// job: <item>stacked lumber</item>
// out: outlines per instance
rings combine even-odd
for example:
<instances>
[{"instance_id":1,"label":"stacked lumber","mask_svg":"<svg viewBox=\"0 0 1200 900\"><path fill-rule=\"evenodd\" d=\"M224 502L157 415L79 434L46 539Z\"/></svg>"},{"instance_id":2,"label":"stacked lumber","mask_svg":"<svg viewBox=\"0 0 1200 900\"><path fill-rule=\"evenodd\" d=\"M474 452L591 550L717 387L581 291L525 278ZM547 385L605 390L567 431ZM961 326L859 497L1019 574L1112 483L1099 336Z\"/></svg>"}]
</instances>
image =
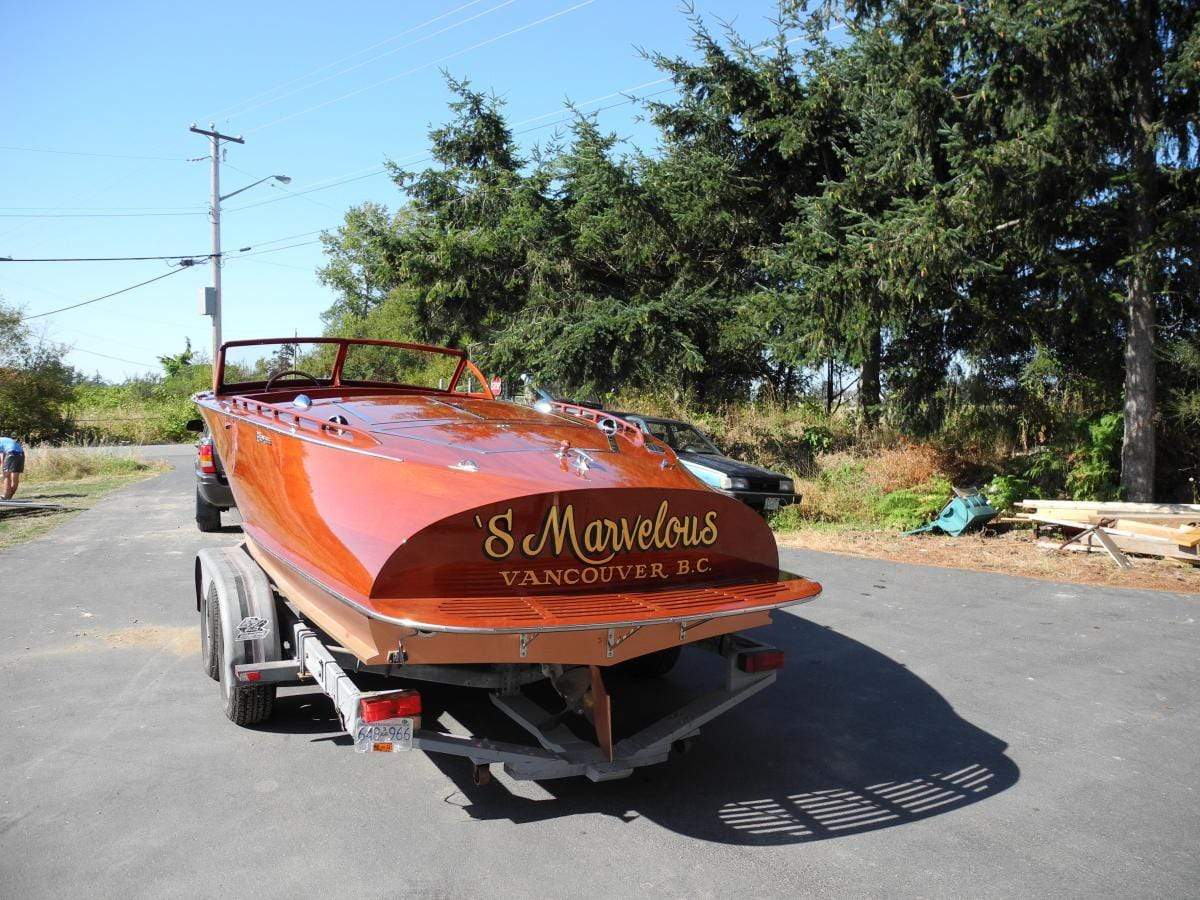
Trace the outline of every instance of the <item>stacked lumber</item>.
<instances>
[{"instance_id":1,"label":"stacked lumber","mask_svg":"<svg viewBox=\"0 0 1200 900\"><path fill-rule=\"evenodd\" d=\"M1121 565L1123 553L1155 556L1200 564L1200 504L1115 503L1028 499L1019 503L1016 518L1032 522L1040 533L1040 526L1053 527L1072 536L1065 544L1039 544L1054 549L1067 549L1085 552L1107 552Z\"/></svg>"}]
</instances>

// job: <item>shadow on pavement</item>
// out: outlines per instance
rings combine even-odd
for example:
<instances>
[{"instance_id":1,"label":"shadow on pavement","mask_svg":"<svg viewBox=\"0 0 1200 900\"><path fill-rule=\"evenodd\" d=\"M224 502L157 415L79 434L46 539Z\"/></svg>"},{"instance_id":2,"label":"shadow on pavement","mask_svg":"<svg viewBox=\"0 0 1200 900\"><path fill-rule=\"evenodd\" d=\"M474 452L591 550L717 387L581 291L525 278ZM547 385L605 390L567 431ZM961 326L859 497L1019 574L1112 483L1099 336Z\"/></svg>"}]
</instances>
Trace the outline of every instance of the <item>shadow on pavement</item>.
<instances>
[{"instance_id":1,"label":"shadow on pavement","mask_svg":"<svg viewBox=\"0 0 1200 900\"><path fill-rule=\"evenodd\" d=\"M335 735L341 731L339 718L331 702L318 690L307 688L280 688L277 694L271 718L264 722L248 727L252 730L271 733L303 735L308 734L326 736ZM347 743L351 743L349 736L345 735Z\"/></svg>"},{"instance_id":2,"label":"shadow on pavement","mask_svg":"<svg viewBox=\"0 0 1200 900\"><path fill-rule=\"evenodd\" d=\"M6 507L0 507L0 520L9 519L14 521L20 518L26 520L58 515L67 510L61 509Z\"/></svg>"},{"instance_id":3,"label":"shadow on pavement","mask_svg":"<svg viewBox=\"0 0 1200 900\"><path fill-rule=\"evenodd\" d=\"M526 823L582 814L606 814L627 822L643 816L677 833L714 842L749 845L783 844L820 840L900 825L949 812L992 796L1017 783L1019 768L1005 754L1007 743L962 719L939 693L899 663L861 643L795 616L784 615L754 636L785 650L788 662L777 683L704 728L690 752L659 766L641 769L625 780L595 785L583 778L546 781L510 792L499 778L483 788L472 784L470 763L462 758L431 754L430 758L458 788L447 799L476 819ZM664 680L641 681L609 676L617 738L637 730L720 680L719 666L707 653L686 652L676 670ZM451 731L449 716L477 735L529 744L528 736L493 707L484 692L421 684L427 728L437 719ZM339 728L331 704L319 694L280 696L274 717L262 730L326 735L315 740L330 740Z\"/></svg>"},{"instance_id":4,"label":"shadow on pavement","mask_svg":"<svg viewBox=\"0 0 1200 900\"><path fill-rule=\"evenodd\" d=\"M785 650L789 661L777 684L704 728L690 753L659 766L638 770L627 780L596 785L580 778L539 783L544 799L530 799L510 793L499 783L476 788L465 760L430 756L461 790L457 800L473 818L528 822L597 811L626 820L642 816L676 832L704 840L745 845L782 844L825 839L904 824L951 811L1006 790L1019 780L1018 766L1004 754L1008 744L962 719L939 693L899 663L861 643L797 617L786 615L754 635ZM689 662L660 682L613 682L614 703L670 706L681 701L680 688L700 676L704 654L693 652L684 656Z\"/></svg>"}]
</instances>

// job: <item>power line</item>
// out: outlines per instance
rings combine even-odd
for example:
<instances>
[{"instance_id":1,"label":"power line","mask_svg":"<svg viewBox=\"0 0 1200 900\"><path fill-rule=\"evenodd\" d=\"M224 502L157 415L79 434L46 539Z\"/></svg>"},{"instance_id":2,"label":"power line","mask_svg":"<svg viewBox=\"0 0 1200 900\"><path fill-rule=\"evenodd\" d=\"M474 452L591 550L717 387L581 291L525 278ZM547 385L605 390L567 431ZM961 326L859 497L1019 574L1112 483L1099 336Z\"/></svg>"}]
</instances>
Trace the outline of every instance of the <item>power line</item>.
<instances>
[{"instance_id":1,"label":"power line","mask_svg":"<svg viewBox=\"0 0 1200 900\"><path fill-rule=\"evenodd\" d=\"M386 173L387 168L379 168L358 176L350 177L301 191L293 191L284 196L272 198L228 209L224 212L232 212L245 210L305 195L311 193L325 190L345 184L380 175Z\"/></svg>"},{"instance_id":2,"label":"power line","mask_svg":"<svg viewBox=\"0 0 1200 900\"><path fill-rule=\"evenodd\" d=\"M247 107L236 113L240 116L262 107L273 104L288 97L312 88L394 54L488 15L516 2L516 0L503 0L503 2L484 11L442 28L392 49L335 72L325 77Z\"/></svg>"},{"instance_id":3,"label":"power line","mask_svg":"<svg viewBox=\"0 0 1200 900\"><path fill-rule=\"evenodd\" d=\"M123 362L149 368L157 368L159 364L151 364L139 361L132 360L82 348L76 346L72 346L69 352L74 352L83 353L111 360Z\"/></svg>"},{"instance_id":4,"label":"power line","mask_svg":"<svg viewBox=\"0 0 1200 900\"><path fill-rule=\"evenodd\" d=\"M154 324L166 327L187 330L194 325L155 319L141 314L134 316L113 310L108 316L132 321L136 321L141 324ZM63 300L71 300L72 298L56 291L49 290L42 286L27 283L13 278L5 271L0 276L8 284L17 285L24 289L33 291ZM78 333L78 329L71 329Z\"/></svg>"},{"instance_id":5,"label":"power line","mask_svg":"<svg viewBox=\"0 0 1200 900\"><path fill-rule=\"evenodd\" d=\"M338 223L327 227L301 233L294 234L271 240L263 241L254 241L250 242L251 249L255 249L277 243L301 237L307 237L315 234L319 234L332 228L338 227Z\"/></svg>"},{"instance_id":6,"label":"power line","mask_svg":"<svg viewBox=\"0 0 1200 900\"><path fill-rule=\"evenodd\" d=\"M103 185L86 191L80 200L90 200L108 192L117 186L141 175L148 167L144 162L129 170L116 176ZM22 233L26 236L40 228L45 228L50 220L24 222L1 233L0 238L8 237L15 234ZM34 243L35 248L46 242L42 241Z\"/></svg>"},{"instance_id":7,"label":"power line","mask_svg":"<svg viewBox=\"0 0 1200 900\"><path fill-rule=\"evenodd\" d=\"M0 209L11 211L30 211L53 212L57 211L86 212L114 212L137 211L178 211L199 210L203 207L193 206L177 206L169 207L161 206L153 207L149 206L139 207L92 207L72 206L50 207L43 206L39 207L20 207L16 206L0 207Z\"/></svg>"},{"instance_id":8,"label":"power line","mask_svg":"<svg viewBox=\"0 0 1200 900\"><path fill-rule=\"evenodd\" d=\"M254 259L248 259L244 261L260 265L265 265L307 272L311 274L315 270L309 266L305 266Z\"/></svg>"},{"instance_id":9,"label":"power line","mask_svg":"<svg viewBox=\"0 0 1200 900\"><path fill-rule=\"evenodd\" d=\"M673 76L666 76L637 85L579 102L578 106L585 106L615 97L628 95L630 92L671 80ZM511 123L511 127L516 127L561 113L563 109L559 108L552 111Z\"/></svg>"},{"instance_id":10,"label":"power line","mask_svg":"<svg viewBox=\"0 0 1200 900\"><path fill-rule=\"evenodd\" d=\"M631 97L625 100L592 110L592 114L603 112L625 105L637 102L675 90L674 86L637 97ZM558 120L534 126L514 132L514 135L521 135L567 123L573 119L573 115L567 115Z\"/></svg>"},{"instance_id":11,"label":"power line","mask_svg":"<svg viewBox=\"0 0 1200 900\"><path fill-rule=\"evenodd\" d=\"M190 212L140 212L118 213L0 213L0 218L38 219L43 218L126 218L157 217L196 216L208 215L205 211L198 210Z\"/></svg>"},{"instance_id":12,"label":"power line","mask_svg":"<svg viewBox=\"0 0 1200 900\"><path fill-rule=\"evenodd\" d=\"M288 196L271 198L228 209L226 212L240 211L274 203L311 193L325 190L388 173L387 167L379 167L358 174L352 173L345 177L336 176L327 183L318 183L314 186L301 191L289 191ZM639 96L627 96L625 100L590 111L594 114L633 103L674 90L673 86L668 88ZM583 106L612 97L625 95L634 90L660 83L665 80L669 80L669 76L583 101L579 104ZM413 165L432 160L433 156L423 151L402 157L400 161L407 165ZM514 137L570 121L572 116L568 115L558 120L514 132ZM521 120L513 125L520 125L563 112L560 108L536 116ZM412 160L418 153L426 154Z\"/></svg>"},{"instance_id":13,"label":"power line","mask_svg":"<svg viewBox=\"0 0 1200 900\"><path fill-rule=\"evenodd\" d=\"M86 258L22 258L0 257L0 262L58 263L73 262L135 261L149 261L153 260L164 261L189 259L194 260L211 258L211 254L187 254L185 255L155 256L130 256Z\"/></svg>"},{"instance_id":14,"label":"power line","mask_svg":"<svg viewBox=\"0 0 1200 900\"><path fill-rule=\"evenodd\" d=\"M312 187L298 191L288 191L288 196L272 198L224 210L224 212L238 211L285 200L291 197L297 197L349 183L387 173L387 167L370 167L352 171L339 176L333 176L313 183ZM423 150L408 154L399 158L398 162L411 163L422 161L420 159L410 159L421 155L421 159L428 159L427 152Z\"/></svg>"},{"instance_id":15,"label":"power line","mask_svg":"<svg viewBox=\"0 0 1200 900\"><path fill-rule=\"evenodd\" d=\"M228 209L226 212L240 211L274 203L311 193L325 190L388 173L387 167L380 167L361 174L341 178L300 191L290 191L287 196L271 198ZM637 97L630 97L617 103L611 104L592 111L592 113L603 112L624 105L636 102L674 90L674 86ZM571 121L572 116L568 115L558 120L514 132L515 137ZM433 160L431 153L415 159L404 158L405 165L413 165ZM546 116L561 113L561 109L521 121L535 121ZM589 103L611 96L618 96L626 92L619 91L583 103Z\"/></svg>"},{"instance_id":16,"label":"power line","mask_svg":"<svg viewBox=\"0 0 1200 900\"><path fill-rule=\"evenodd\" d=\"M45 312L22 317L22 321L29 321L85 306L134 290L141 287L164 279L188 270L190 266L181 267L147 280L98 297Z\"/></svg>"},{"instance_id":17,"label":"power line","mask_svg":"<svg viewBox=\"0 0 1200 900\"><path fill-rule=\"evenodd\" d=\"M286 188L282 183L275 181L269 186L281 191L285 194L295 196L300 196L308 203L338 212L338 210L331 206L322 202L295 193ZM224 163L227 167L253 178L259 177L247 172L233 165L226 160Z\"/></svg>"},{"instance_id":18,"label":"power line","mask_svg":"<svg viewBox=\"0 0 1200 900\"><path fill-rule=\"evenodd\" d=\"M56 326L63 330L85 337L103 341L107 344L112 343L119 344L144 352L155 354L159 353L161 348L151 348L119 339L101 335L86 331L70 326L65 326L60 323Z\"/></svg>"},{"instance_id":19,"label":"power line","mask_svg":"<svg viewBox=\"0 0 1200 900\"><path fill-rule=\"evenodd\" d=\"M231 208L227 212L240 211L278 202L388 173L387 167L379 167L364 172L348 173L346 177L337 176L300 191L288 191L287 196L271 198ZM632 96L631 92L672 80L673 76L669 75L580 102L579 106L587 106L617 96L626 97L621 101L591 110L589 114L604 112L621 106L639 102L675 90L675 85L638 96ZM514 136L518 136L569 122L574 116L568 113L555 121L514 131ZM432 160L432 155L421 150L400 159L405 165L413 165ZM560 107L554 110L512 123L512 128L564 112ZM769 45L772 41L764 41L750 49L756 50ZM787 46L804 38L798 36L787 40ZM414 159L410 158L422 153L426 154ZM566 10L555 15L565 14Z\"/></svg>"},{"instance_id":20,"label":"power line","mask_svg":"<svg viewBox=\"0 0 1200 900\"><path fill-rule=\"evenodd\" d=\"M464 48L353 91L261 125L246 132L251 134L355 96L407 76L432 67L503 39L528 30L592 4L596 0L583 0L583 1L513 29L483 40Z\"/></svg>"},{"instance_id":21,"label":"power line","mask_svg":"<svg viewBox=\"0 0 1200 900\"><path fill-rule=\"evenodd\" d=\"M0 145L0 150L9 151L41 153L60 155L121 159L183 162L185 158L179 157L149 156L73 151L21 146Z\"/></svg>"},{"instance_id":22,"label":"power line","mask_svg":"<svg viewBox=\"0 0 1200 900\"><path fill-rule=\"evenodd\" d=\"M307 78L392 42L424 27L484 1L482 0L473 0L438 16L416 25L383 40L296 77L229 106L203 118L215 120L237 109L245 104L258 100L280 89L288 87ZM243 114L245 109L236 114Z\"/></svg>"},{"instance_id":23,"label":"power line","mask_svg":"<svg viewBox=\"0 0 1200 900\"><path fill-rule=\"evenodd\" d=\"M250 252L242 253L235 257L231 257L231 259L242 259L281 251L303 246L307 246L320 243L322 242L319 240L312 240L270 249Z\"/></svg>"},{"instance_id":24,"label":"power line","mask_svg":"<svg viewBox=\"0 0 1200 900\"><path fill-rule=\"evenodd\" d=\"M198 261L211 258L213 254L184 254L178 255L144 256L124 256L81 258L22 258L0 257L0 263L11 262L42 263L106 262L111 261L167 261L182 260L184 266L197 265ZM338 226L336 224L319 229L286 236L272 240L255 243L236 251L225 251L222 256L232 258L275 251L271 249L262 250L256 249L292 239L317 234ZM308 241L290 246L303 246L320 241ZM289 249L288 246L275 249ZM253 249L256 253L248 253Z\"/></svg>"}]
</instances>

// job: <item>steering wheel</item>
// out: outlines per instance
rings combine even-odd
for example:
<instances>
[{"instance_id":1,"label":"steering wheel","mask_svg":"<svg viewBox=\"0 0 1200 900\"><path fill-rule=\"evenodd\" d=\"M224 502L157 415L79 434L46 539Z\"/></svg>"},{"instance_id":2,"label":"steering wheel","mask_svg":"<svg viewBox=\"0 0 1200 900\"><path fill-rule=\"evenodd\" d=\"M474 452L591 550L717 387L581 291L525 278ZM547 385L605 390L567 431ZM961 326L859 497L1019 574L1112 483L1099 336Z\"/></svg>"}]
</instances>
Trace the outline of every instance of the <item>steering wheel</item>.
<instances>
[{"instance_id":1,"label":"steering wheel","mask_svg":"<svg viewBox=\"0 0 1200 900\"><path fill-rule=\"evenodd\" d=\"M320 387L321 383L318 378L310 374L299 370L293 369L279 372L271 376L267 381L264 389L270 390L278 379L288 375L296 375L308 379L316 386Z\"/></svg>"}]
</instances>

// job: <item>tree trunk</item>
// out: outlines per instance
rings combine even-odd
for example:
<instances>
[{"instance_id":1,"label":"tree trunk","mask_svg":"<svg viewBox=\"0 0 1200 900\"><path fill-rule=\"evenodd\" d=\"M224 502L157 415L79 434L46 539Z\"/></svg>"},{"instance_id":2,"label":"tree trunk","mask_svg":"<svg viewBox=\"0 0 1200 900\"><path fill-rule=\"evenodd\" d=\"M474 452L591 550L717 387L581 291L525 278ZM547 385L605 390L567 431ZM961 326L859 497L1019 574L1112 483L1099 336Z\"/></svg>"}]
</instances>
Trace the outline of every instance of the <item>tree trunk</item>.
<instances>
[{"instance_id":1,"label":"tree trunk","mask_svg":"<svg viewBox=\"0 0 1200 900\"><path fill-rule=\"evenodd\" d=\"M878 422L881 402L881 364L882 342L880 329L874 326L869 335L866 351L861 368L858 396L860 410L864 422L874 424Z\"/></svg>"},{"instance_id":2,"label":"tree trunk","mask_svg":"<svg viewBox=\"0 0 1200 900\"><path fill-rule=\"evenodd\" d=\"M1135 272L1130 279L1127 293L1128 323L1125 351L1125 382L1124 437L1122 449L1121 483L1126 501L1152 502L1155 471L1155 434L1154 430L1156 369L1154 354L1155 311L1153 294L1145 272Z\"/></svg>"},{"instance_id":3,"label":"tree trunk","mask_svg":"<svg viewBox=\"0 0 1200 900\"><path fill-rule=\"evenodd\" d=\"M827 416L832 414L834 399L834 362L831 356L827 361L826 382L826 393L825 412Z\"/></svg>"},{"instance_id":4,"label":"tree trunk","mask_svg":"<svg viewBox=\"0 0 1200 900\"><path fill-rule=\"evenodd\" d=\"M1154 123L1157 94L1153 65L1157 3L1145 0L1139 7L1136 23L1139 64L1134 74L1130 151L1131 170L1131 218L1128 229L1130 243L1131 271L1128 279L1126 300L1128 321L1125 350L1125 376L1124 437L1122 449L1121 482L1125 500L1149 503L1153 498L1155 467L1155 356L1154 217L1157 165L1155 157Z\"/></svg>"}]
</instances>

